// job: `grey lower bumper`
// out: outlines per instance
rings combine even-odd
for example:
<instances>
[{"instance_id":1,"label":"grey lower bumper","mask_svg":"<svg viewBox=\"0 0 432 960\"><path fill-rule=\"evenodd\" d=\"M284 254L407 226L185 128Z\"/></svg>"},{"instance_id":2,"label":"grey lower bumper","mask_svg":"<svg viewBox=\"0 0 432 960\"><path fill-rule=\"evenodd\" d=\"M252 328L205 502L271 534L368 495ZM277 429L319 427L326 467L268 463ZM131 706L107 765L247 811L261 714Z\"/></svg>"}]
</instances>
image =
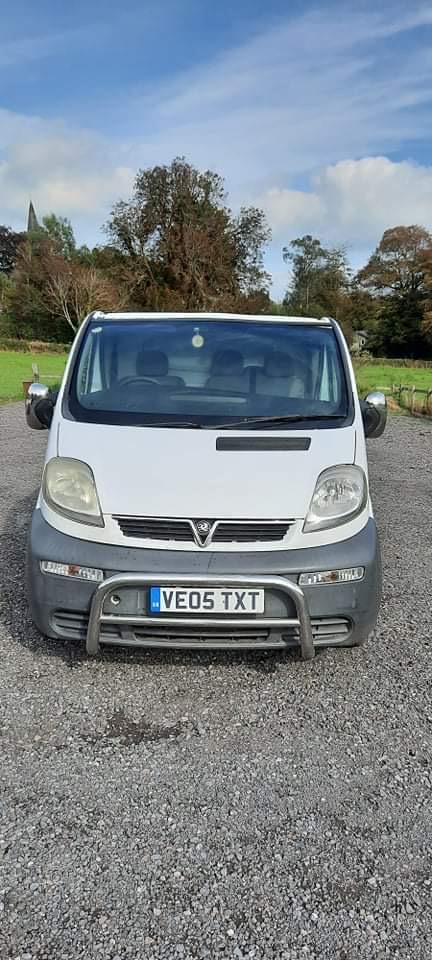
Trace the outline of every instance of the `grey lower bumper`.
<instances>
[{"instance_id":1,"label":"grey lower bumper","mask_svg":"<svg viewBox=\"0 0 432 960\"><path fill-rule=\"evenodd\" d=\"M37 509L33 515L27 561L28 590L33 619L42 633L54 638L86 638L88 653L97 653L100 642L155 646L232 647L282 647L300 643L303 657L313 657L314 646L362 641L375 626L381 592L381 562L375 522L371 519L359 534L347 540L327 546L297 550L248 553L194 552L132 548L93 543L64 535L47 524ZM141 587L166 581L171 584L263 586L270 600L263 617L227 619L156 619L141 611L139 616L128 610L125 616L107 614L105 598L114 587ZM363 565L366 574L360 582L298 588L299 573ZM99 588L88 582L42 574L39 563L43 559L102 568L106 578Z\"/></svg>"}]
</instances>

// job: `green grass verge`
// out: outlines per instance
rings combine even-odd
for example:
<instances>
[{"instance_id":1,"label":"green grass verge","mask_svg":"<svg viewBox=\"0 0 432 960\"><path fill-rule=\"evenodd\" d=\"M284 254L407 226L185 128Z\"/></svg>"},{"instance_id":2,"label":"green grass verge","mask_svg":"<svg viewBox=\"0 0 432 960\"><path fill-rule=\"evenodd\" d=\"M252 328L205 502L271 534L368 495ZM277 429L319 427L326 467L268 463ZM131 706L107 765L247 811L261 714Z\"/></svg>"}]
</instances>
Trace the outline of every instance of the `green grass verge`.
<instances>
[{"instance_id":1,"label":"green grass verge","mask_svg":"<svg viewBox=\"0 0 432 960\"><path fill-rule=\"evenodd\" d=\"M33 353L22 353L7 351L0 351L0 402L23 399L22 381L32 380L32 363L38 363L41 382L45 382L45 378L48 385L52 385L61 380L67 358L67 354Z\"/></svg>"},{"instance_id":2,"label":"green grass verge","mask_svg":"<svg viewBox=\"0 0 432 960\"><path fill-rule=\"evenodd\" d=\"M373 390L381 390L390 391L393 384L402 384L406 386L416 386L420 389L432 389L432 368L396 367L384 365L358 365L354 364L359 392L361 396Z\"/></svg>"}]
</instances>

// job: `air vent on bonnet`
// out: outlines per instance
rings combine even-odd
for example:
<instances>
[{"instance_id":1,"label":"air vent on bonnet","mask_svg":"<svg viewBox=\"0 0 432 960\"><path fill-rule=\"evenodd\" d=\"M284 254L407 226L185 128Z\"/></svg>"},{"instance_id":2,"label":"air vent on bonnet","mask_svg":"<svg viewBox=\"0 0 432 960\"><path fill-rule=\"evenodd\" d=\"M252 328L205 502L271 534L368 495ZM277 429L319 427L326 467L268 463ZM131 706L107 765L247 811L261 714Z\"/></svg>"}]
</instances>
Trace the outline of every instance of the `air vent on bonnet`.
<instances>
[{"instance_id":1,"label":"air vent on bonnet","mask_svg":"<svg viewBox=\"0 0 432 960\"><path fill-rule=\"evenodd\" d=\"M307 437L277 437L263 436L256 437L252 436L248 437L227 437L218 437L216 441L216 450L221 451L261 451L265 452L272 451L306 451L310 448L311 438Z\"/></svg>"}]
</instances>

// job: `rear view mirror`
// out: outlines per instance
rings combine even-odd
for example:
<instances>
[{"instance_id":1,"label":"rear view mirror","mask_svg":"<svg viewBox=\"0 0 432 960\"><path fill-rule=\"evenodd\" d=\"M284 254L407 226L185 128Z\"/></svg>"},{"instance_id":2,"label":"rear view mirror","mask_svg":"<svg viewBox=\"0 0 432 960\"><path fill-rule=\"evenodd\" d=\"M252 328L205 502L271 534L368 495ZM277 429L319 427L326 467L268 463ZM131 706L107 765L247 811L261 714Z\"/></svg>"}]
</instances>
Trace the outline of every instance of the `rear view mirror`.
<instances>
[{"instance_id":1,"label":"rear view mirror","mask_svg":"<svg viewBox=\"0 0 432 960\"><path fill-rule=\"evenodd\" d=\"M32 383L28 390L25 405L26 420L29 427L33 429L40 430L49 428L51 423L54 410L55 399L51 394L49 389L46 385L38 383Z\"/></svg>"},{"instance_id":2,"label":"rear view mirror","mask_svg":"<svg viewBox=\"0 0 432 960\"><path fill-rule=\"evenodd\" d=\"M385 394L379 391L374 391L367 395L366 399L361 403L361 407L365 433L367 438L376 438L382 435L386 426L387 416L387 403Z\"/></svg>"}]
</instances>

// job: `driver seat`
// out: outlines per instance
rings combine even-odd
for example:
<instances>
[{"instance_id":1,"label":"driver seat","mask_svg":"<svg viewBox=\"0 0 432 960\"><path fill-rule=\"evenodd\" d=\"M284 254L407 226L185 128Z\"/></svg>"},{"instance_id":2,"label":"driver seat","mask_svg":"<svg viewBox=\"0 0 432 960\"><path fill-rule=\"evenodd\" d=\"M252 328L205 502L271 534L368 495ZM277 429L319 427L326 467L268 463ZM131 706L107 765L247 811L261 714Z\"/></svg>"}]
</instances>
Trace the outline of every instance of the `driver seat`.
<instances>
[{"instance_id":1,"label":"driver seat","mask_svg":"<svg viewBox=\"0 0 432 960\"><path fill-rule=\"evenodd\" d=\"M180 377L168 374L169 365L167 356L163 351L155 350L142 350L137 354L136 363L136 372L138 377L147 377L162 385L177 387L181 387L185 385L184 380Z\"/></svg>"}]
</instances>

